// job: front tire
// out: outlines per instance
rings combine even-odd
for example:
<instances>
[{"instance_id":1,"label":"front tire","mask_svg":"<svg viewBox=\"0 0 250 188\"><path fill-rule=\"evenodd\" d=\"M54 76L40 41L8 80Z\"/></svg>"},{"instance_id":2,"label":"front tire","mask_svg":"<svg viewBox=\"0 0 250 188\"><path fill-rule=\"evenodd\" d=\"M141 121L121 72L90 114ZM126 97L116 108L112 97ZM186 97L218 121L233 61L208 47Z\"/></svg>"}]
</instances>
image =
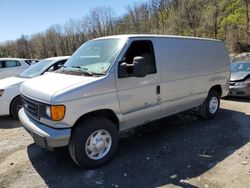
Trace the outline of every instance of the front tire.
<instances>
[{"instance_id":1,"label":"front tire","mask_svg":"<svg viewBox=\"0 0 250 188\"><path fill-rule=\"evenodd\" d=\"M220 105L220 98L219 94L215 91L214 90L210 90L208 95L206 99L203 104L199 107L200 116L204 119L211 119L215 118L216 115L219 109Z\"/></svg>"},{"instance_id":2,"label":"front tire","mask_svg":"<svg viewBox=\"0 0 250 188\"><path fill-rule=\"evenodd\" d=\"M114 123L107 119L102 117L92 117L79 123L72 133L71 139L69 145L69 150L71 157L77 165L83 168L96 168L101 166L108 162L112 157L117 149L119 140L118 136L118 132L117 128Z\"/></svg>"},{"instance_id":3,"label":"front tire","mask_svg":"<svg viewBox=\"0 0 250 188\"><path fill-rule=\"evenodd\" d=\"M19 120L18 116L18 112L22 107L22 103L21 98L22 97L18 96L16 98L15 97L11 103L10 110L10 115L16 119L17 120Z\"/></svg>"}]
</instances>

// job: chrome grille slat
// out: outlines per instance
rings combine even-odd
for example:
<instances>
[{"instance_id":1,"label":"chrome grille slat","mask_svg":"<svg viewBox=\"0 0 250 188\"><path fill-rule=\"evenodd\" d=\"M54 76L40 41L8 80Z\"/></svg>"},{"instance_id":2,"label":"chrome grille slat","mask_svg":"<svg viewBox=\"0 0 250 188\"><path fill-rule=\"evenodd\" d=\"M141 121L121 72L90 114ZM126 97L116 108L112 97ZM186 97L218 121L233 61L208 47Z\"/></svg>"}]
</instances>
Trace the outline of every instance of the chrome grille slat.
<instances>
[{"instance_id":1,"label":"chrome grille slat","mask_svg":"<svg viewBox=\"0 0 250 188\"><path fill-rule=\"evenodd\" d=\"M27 104L26 107L27 105L30 110L35 112L36 110L37 112L37 106L32 105L29 103L26 102L28 101L24 101L24 104Z\"/></svg>"},{"instance_id":2,"label":"chrome grille slat","mask_svg":"<svg viewBox=\"0 0 250 188\"><path fill-rule=\"evenodd\" d=\"M37 109L33 109L29 107L28 106L28 110L32 112L33 114L37 114L37 112L38 114Z\"/></svg>"},{"instance_id":3,"label":"chrome grille slat","mask_svg":"<svg viewBox=\"0 0 250 188\"><path fill-rule=\"evenodd\" d=\"M24 109L29 115L38 120L39 118L39 103L33 100L22 95L22 98Z\"/></svg>"},{"instance_id":4,"label":"chrome grille slat","mask_svg":"<svg viewBox=\"0 0 250 188\"><path fill-rule=\"evenodd\" d=\"M232 86L233 86L237 83L235 82L229 81L231 82L228 83Z\"/></svg>"},{"instance_id":5,"label":"chrome grille slat","mask_svg":"<svg viewBox=\"0 0 250 188\"><path fill-rule=\"evenodd\" d=\"M28 107L35 108L37 107L35 106L37 105L33 104L27 100L23 99L25 103L28 103L26 104L30 106Z\"/></svg>"}]
</instances>

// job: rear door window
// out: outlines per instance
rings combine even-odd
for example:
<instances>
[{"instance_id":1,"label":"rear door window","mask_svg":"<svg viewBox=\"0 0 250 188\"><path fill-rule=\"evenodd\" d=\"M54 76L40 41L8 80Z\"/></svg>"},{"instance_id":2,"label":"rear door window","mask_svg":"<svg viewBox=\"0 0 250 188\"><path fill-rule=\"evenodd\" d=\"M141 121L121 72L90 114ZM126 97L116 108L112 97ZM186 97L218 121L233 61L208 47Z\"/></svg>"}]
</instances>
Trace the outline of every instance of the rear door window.
<instances>
[{"instance_id":1,"label":"rear door window","mask_svg":"<svg viewBox=\"0 0 250 188\"><path fill-rule=\"evenodd\" d=\"M14 67L21 66L20 62L11 60L7 61L5 61L5 64L6 68Z\"/></svg>"},{"instance_id":2,"label":"rear door window","mask_svg":"<svg viewBox=\"0 0 250 188\"><path fill-rule=\"evenodd\" d=\"M0 61L0 68L4 68L4 62L2 61Z\"/></svg>"}]
</instances>

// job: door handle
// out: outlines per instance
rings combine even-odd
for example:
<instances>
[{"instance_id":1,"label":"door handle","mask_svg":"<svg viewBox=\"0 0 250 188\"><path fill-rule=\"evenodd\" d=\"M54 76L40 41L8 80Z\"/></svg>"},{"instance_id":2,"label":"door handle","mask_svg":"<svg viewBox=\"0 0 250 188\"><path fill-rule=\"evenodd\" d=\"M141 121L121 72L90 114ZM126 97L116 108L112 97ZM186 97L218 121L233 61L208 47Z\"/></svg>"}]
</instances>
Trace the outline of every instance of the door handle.
<instances>
[{"instance_id":1,"label":"door handle","mask_svg":"<svg viewBox=\"0 0 250 188\"><path fill-rule=\"evenodd\" d=\"M160 93L160 85L157 85L156 88L156 95L159 95Z\"/></svg>"}]
</instances>

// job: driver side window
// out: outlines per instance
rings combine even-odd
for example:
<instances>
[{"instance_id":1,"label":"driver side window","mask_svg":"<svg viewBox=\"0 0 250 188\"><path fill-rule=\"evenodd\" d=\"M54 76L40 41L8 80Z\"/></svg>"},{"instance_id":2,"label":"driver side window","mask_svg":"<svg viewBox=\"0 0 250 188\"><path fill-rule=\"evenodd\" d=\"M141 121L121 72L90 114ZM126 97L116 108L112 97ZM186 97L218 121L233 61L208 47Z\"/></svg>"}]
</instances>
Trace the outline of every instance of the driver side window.
<instances>
[{"instance_id":1,"label":"driver side window","mask_svg":"<svg viewBox=\"0 0 250 188\"><path fill-rule=\"evenodd\" d=\"M148 40L142 40L140 41L135 41L131 44L123 58L123 62L124 61L128 64L132 64L133 62L134 57L138 56L142 56L145 60L146 68L146 74L153 74L157 72L156 67L154 51L152 42Z\"/></svg>"}]
</instances>

